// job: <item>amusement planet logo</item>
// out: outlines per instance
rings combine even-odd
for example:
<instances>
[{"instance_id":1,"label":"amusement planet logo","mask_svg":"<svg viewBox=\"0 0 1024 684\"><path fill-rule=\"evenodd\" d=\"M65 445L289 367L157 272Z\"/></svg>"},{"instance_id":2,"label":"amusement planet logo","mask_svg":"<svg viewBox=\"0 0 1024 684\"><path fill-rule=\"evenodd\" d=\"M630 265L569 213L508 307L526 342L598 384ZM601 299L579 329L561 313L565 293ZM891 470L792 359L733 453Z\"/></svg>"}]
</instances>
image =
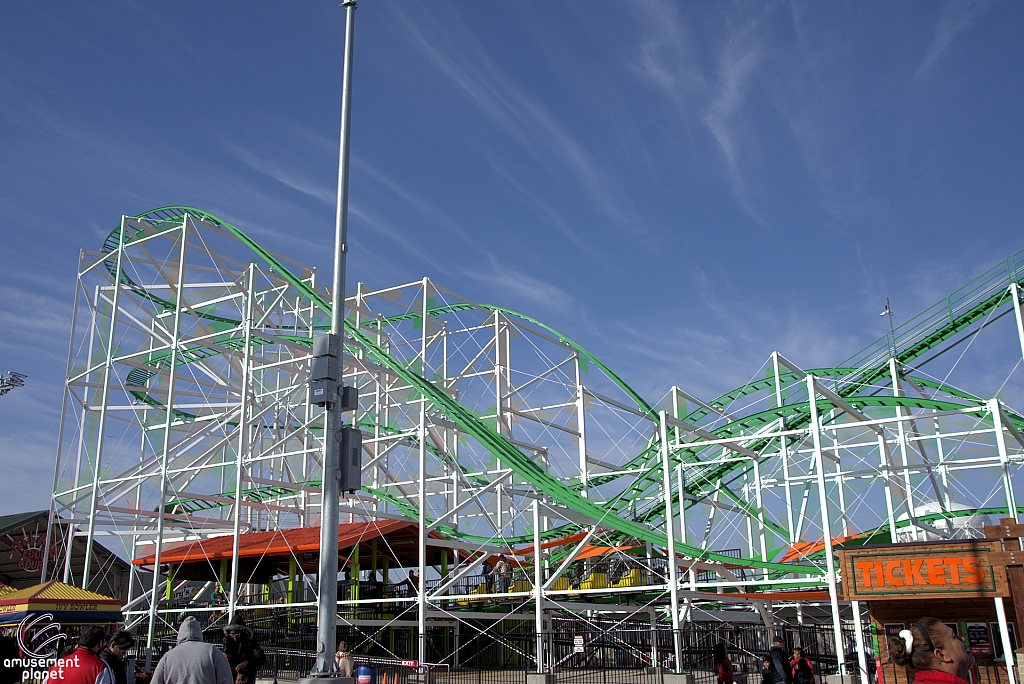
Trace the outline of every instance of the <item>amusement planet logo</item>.
<instances>
[{"instance_id":1,"label":"amusement planet logo","mask_svg":"<svg viewBox=\"0 0 1024 684\"><path fill-rule=\"evenodd\" d=\"M56 679L63 679L63 666L77 664L77 656L56 659L60 642L66 639L67 635L63 631L60 623L54 621L51 612L33 617L27 616L21 621L15 631L15 639L23 657L6 659L3 663L5 668L22 667L22 681L40 681L48 679L50 667L57 665ZM40 623L46 623L35 630Z\"/></svg>"}]
</instances>

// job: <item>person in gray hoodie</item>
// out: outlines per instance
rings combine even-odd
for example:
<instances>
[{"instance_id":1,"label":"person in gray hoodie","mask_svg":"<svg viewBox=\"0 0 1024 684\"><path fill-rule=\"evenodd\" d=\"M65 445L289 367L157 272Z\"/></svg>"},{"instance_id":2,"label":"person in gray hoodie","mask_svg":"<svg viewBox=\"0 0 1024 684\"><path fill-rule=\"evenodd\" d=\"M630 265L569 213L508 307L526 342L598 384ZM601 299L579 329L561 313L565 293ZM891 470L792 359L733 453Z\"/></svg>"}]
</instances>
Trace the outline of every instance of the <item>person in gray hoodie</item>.
<instances>
[{"instance_id":1,"label":"person in gray hoodie","mask_svg":"<svg viewBox=\"0 0 1024 684\"><path fill-rule=\"evenodd\" d=\"M177 645L161 657L154 671L151 684L233 684L234 678L226 657L215 645L203 642L202 628L194 617L188 616L182 623L178 632Z\"/></svg>"}]
</instances>

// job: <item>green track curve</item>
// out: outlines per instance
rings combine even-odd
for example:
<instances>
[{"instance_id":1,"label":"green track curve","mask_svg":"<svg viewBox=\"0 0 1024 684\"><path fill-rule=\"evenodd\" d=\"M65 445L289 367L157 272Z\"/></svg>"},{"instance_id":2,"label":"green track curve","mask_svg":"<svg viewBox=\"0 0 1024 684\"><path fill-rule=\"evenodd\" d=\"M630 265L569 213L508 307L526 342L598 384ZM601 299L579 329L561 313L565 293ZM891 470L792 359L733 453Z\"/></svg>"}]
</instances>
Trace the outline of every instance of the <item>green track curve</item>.
<instances>
[{"instance_id":1,"label":"green track curve","mask_svg":"<svg viewBox=\"0 0 1024 684\"><path fill-rule=\"evenodd\" d=\"M428 399L432 404L521 478L549 496L552 500L596 521L603 527L615 530L621 534L660 546L667 545L667 536L649 527L623 518L585 498L547 472L481 419L427 379L414 372L389 354L350 320L345 320L346 335L361 346L373 361L387 368ZM246 246L280 276L329 316L331 312L330 302L295 275L271 254L237 228L204 211L192 207L170 206L149 211L134 218L142 220L154 219L170 228L177 225L186 214L213 224L226 231ZM786 572L805 572L816 575L824 572L815 565L802 566L749 559L740 562L745 565ZM166 308L171 303L156 297L136 284L124 272L118 273L115 261L107 259L105 265L118 280L146 298ZM677 543L677 552L713 562L736 564L736 558ZM105 244L108 252L122 241L126 247L131 247L132 235L121 236L119 227L113 240L109 236ZM622 386L626 384L612 374Z\"/></svg>"},{"instance_id":2,"label":"green track curve","mask_svg":"<svg viewBox=\"0 0 1024 684\"><path fill-rule=\"evenodd\" d=\"M352 322L346 321L346 334L361 345L371 359L394 372L523 479L566 506L625 536L665 546L666 537L646 524L659 518L657 506L627 519L621 515L632 498L652 486L657 478L656 468L649 467L661 448L654 440L624 468L647 467L651 472L601 507L581 496L578 489L551 476L478 416L386 352ZM944 302L950 316L920 334L921 322L914 319L897 329L896 339L882 338L896 349L896 358L906 364L972 326L1005 301L1005 294L994 293L954 313L954 293ZM239 229L200 209L170 205L137 216L158 225L178 226L185 213L215 225L231 234L326 314L330 315L330 303ZM601 370L635 402L639 410L657 421L657 411L605 364L565 335L537 320L503 307L480 305L486 309L513 316L541 328ZM727 437L784 418L790 428L807 422L810 414L807 402L790 404L749 415L711 430L718 437ZM832 382L841 395L853 397L859 388L888 374L888 357L884 364L850 365L808 371ZM981 404L980 398L944 387L944 391L966 400L966 404L888 396L850 398L855 405L955 410ZM766 562L759 559L738 559L680 544L679 552L708 560L786 572L822 573L817 566ZM738 477L748 466L728 464L708 467L690 485L700 494L705 487L730 475ZM774 387L775 378L769 376L744 385L708 403L721 410L741 397ZM172 303L155 296L135 284L122 271L117 280L165 309L173 310ZM1024 285L1020 252L1006 261L1006 278ZM699 461L698 451L684 448L673 451L673 460ZM409 503L380 492L372 492L403 507L409 515L419 514ZM103 246L108 253L116 249L121 239L117 228L108 237ZM683 418L694 424L710 415L709 409L699 408ZM154 373L136 368L133 385L144 386ZM454 311L462 305L457 304L428 310L433 315ZM851 359L870 357L881 341ZM239 321L202 314L206 318L234 325ZM1024 429L1024 418L1014 413L1010 418L1019 428ZM830 401L816 401L821 412L834 408ZM114 276L116 262L107 259L104 266ZM914 324L905 334L910 341L901 345L900 332ZM914 382L933 387L937 384L918 377ZM156 401L140 390L140 399L152 404ZM550 539L563 533L562 528L547 532ZM607 477L597 477L591 483L602 484L611 480ZM766 447L771 440L764 440L763 444L751 446L754 451ZM781 380L794 381L797 376L786 372ZM506 538L508 543L524 542L525 538ZM125 245L130 245L133 235L124 236ZM295 338L296 342L308 343L308 338ZM420 317L415 313L394 318Z\"/></svg>"}]
</instances>

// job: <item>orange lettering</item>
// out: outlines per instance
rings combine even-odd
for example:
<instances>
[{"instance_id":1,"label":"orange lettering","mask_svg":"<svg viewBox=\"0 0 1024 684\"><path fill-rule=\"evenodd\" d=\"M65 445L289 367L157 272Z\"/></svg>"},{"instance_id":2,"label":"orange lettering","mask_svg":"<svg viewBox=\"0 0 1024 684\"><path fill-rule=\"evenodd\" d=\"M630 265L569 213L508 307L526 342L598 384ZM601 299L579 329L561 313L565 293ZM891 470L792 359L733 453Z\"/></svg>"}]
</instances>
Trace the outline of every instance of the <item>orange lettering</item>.
<instances>
[{"instance_id":1,"label":"orange lettering","mask_svg":"<svg viewBox=\"0 0 1024 684\"><path fill-rule=\"evenodd\" d=\"M980 584L984 579L984 569L978 566L979 558L971 556L963 558L963 566L966 573L963 578L966 583L973 584Z\"/></svg>"},{"instance_id":2,"label":"orange lettering","mask_svg":"<svg viewBox=\"0 0 1024 684\"><path fill-rule=\"evenodd\" d=\"M933 585L940 584L946 584L945 574L945 568L942 563L942 558L932 558L926 559L925 564L929 583Z\"/></svg>"},{"instance_id":3,"label":"orange lettering","mask_svg":"<svg viewBox=\"0 0 1024 684\"><path fill-rule=\"evenodd\" d=\"M871 572L874 566L874 562L870 561L865 562L857 562L856 565L858 569L862 570L865 588L872 588L872 581Z\"/></svg>"},{"instance_id":4,"label":"orange lettering","mask_svg":"<svg viewBox=\"0 0 1024 684\"><path fill-rule=\"evenodd\" d=\"M923 559L903 560L904 570L904 578L906 586L923 585L927 584L921 572L924 561Z\"/></svg>"},{"instance_id":5,"label":"orange lettering","mask_svg":"<svg viewBox=\"0 0 1024 684\"><path fill-rule=\"evenodd\" d=\"M893 574L893 570L901 566L903 564L898 560L894 560L886 563L884 567L884 579L886 583L895 586L903 586L904 584L903 580L897 577Z\"/></svg>"},{"instance_id":6,"label":"orange lettering","mask_svg":"<svg viewBox=\"0 0 1024 684\"><path fill-rule=\"evenodd\" d=\"M943 559L945 563L949 568L951 577L951 584L957 585L961 584L960 567L964 561L960 558L956 557L947 557Z\"/></svg>"}]
</instances>

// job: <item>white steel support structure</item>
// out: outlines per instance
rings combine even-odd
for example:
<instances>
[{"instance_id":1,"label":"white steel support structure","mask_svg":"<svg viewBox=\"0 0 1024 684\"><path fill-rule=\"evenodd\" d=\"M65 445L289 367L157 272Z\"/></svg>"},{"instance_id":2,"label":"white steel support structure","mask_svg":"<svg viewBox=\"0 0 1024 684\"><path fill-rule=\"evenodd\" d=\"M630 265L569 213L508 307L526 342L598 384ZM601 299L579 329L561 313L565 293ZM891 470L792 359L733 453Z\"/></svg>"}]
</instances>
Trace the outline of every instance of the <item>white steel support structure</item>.
<instances>
[{"instance_id":1,"label":"white steel support structure","mask_svg":"<svg viewBox=\"0 0 1024 684\"><path fill-rule=\"evenodd\" d=\"M832 549L832 538L830 508L826 485L821 439L820 420L817 405L817 385L815 376L807 375L806 380L810 414L810 427L813 443L814 459L819 501L819 512L825 549ZM832 618L833 632L840 673L845 674L845 655L839 645L843 643L841 617L838 602L838 575L836 571L835 560L831 552L824 554L826 565L826 575ZM841 486L841 479L837 478L837 484Z\"/></svg>"},{"instance_id":2,"label":"white steel support structure","mask_svg":"<svg viewBox=\"0 0 1024 684\"><path fill-rule=\"evenodd\" d=\"M1002 403L935 380L907 360L892 370L882 343L834 369L801 369L776 352L756 379L715 399L699 400L675 388L661 401L649 401L580 344L527 314L474 302L428 278L377 290L361 284L346 302L344 384L359 387L360 403L352 422L363 431L364 490L338 504L341 520L358 524L398 520L418 526L411 560L380 538L377 570L419 573L417 591L333 602L350 627L415 631L409 659L427 660L427 633L456 621L463 639L492 617L480 607L508 600L508 619L525 619L535 630L538 669L545 665L541 635L553 617L573 615L593 623L640 619L647 630L673 631L672 668L685 660L677 637L708 603L754 614L767 605L790 611L774 591L799 588L829 589L829 600L818 605L846 630L832 546L849 534L937 540L978 536L984 523L1016 512L1024 423L1010 391ZM303 559L256 571L238 558L245 535L315 525L322 515L325 411L311 403L307 387L311 338L332 325L331 295L314 270L263 249L236 228L194 208L166 208L122 219L100 250L81 254L50 529L59 551L46 559L46 577L83 581L83 547L100 543L137 558L145 592L134 589L125 619L138 624L151 645L185 612L246 613L260 607L312 610L322 592ZM223 606L205 594L167 601L166 588L182 585L164 563L173 545L230 535L233 552L226 567L192 568L199 586L226 584ZM966 300L945 300L922 332L897 333L897 353L958 327L960 314L1011 288L995 279ZM509 592L489 592L479 569L486 559L511 548L517 564ZM356 614L378 604L393 608L389 621ZM645 659L667 656L667 640L644 648ZM1005 295L991 315L1018 309ZM275 593L289 579L303 591ZM441 548L453 566L442 579ZM1020 344L1015 333L1009 343L1015 364ZM622 576L610 575L615 559L624 562ZM795 542L822 542L815 551Z\"/></svg>"},{"instance_id":3,"label":"white steel support structure","mask_svg":"<svg viewBox=\"0 0 1024 684\"><path fill-rule=\"evenodd\" d=\"M671 486L671 475L669 454L670 450L668 435L668 421L665 411L660 411L659 419L662 463L663 493L665 509L664 520L667 543L665 547L669 588L671 618L673 633L673 647L674 651L673 672L680 672L682 656L680 636L679 586L678 579L678 563L676 559L673 504L673 490ZM681 507L684 501L680 501Z\"/></svg>"}]
</instances>

